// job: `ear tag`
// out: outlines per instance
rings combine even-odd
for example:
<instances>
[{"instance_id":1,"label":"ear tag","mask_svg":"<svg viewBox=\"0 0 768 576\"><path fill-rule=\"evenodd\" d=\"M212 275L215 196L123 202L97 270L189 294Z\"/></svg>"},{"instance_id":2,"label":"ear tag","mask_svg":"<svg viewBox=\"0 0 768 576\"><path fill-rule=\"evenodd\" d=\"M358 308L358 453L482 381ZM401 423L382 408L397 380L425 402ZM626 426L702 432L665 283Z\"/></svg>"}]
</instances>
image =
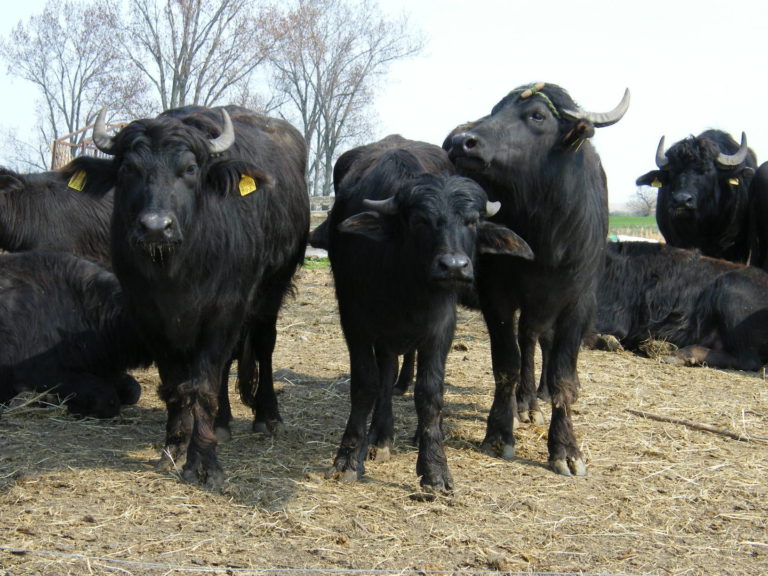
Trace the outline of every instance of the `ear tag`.
<instances>
[{"instance_id":1,"label":"ear tag","mask_svg":"<svg viewBox=\"0 0 768 576\"><path fill-rule=\"evenodd\" d=\"M240 179L239 184L239 189L241 196L245 196L250 194L257 190L258 188L256 181L250 176L243 174Z\"/></svg>"},{"instance_id":2,"label":"ear tag","mask_svg":"<svg viewBox=\"0 0 768 576\"><path fill-rule=\"evenodd\" d=\"M651 182L651 186L655 188L661 188L662 186L662 185L661 181L657 178L656 178Z\"/></svg>"},{"instance_id":3,"label":"ear tag","mask_svg":"<svg viewBox=\"0 0 768 576\"><path fill-rule=\"evenodd\" d=\"M74 189L78 191L83 191L85 185L86 179L86 173L83 169L73 174L68 183L68 187Z\"/></svg>"},{"instance_id":4,"label":"ear tag","mask_svg":"<svg viewBox=\"0 0 768 576\"><path fill-rule=\"evenodd\" d=\"M741 183L740 182L738 178L733 178L729 179L729 184L733 186L737 186Z\"/></svg>"}]
</instances>

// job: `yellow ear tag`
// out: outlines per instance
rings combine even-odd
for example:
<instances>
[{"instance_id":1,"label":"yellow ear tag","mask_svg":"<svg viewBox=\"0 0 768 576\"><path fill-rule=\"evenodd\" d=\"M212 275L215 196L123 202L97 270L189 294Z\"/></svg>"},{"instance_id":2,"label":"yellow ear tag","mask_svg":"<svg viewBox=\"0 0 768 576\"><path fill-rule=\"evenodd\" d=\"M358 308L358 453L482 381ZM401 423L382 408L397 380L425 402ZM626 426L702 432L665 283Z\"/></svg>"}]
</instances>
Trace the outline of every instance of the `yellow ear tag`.
<instances>
[{"instance_id":1,"label":"yellow ear tag","mask_svg":"<svg viewBox=\"0 0 768 576\"><path fill-rule=\"evenodd\" d=\"M729 180L729 184L733 186L738 186L740 182L738 178L732 178L730 179Z\"/></svg>"},{"instance_id":2,"label":"yellow ear tag","mask_svg":"<svg viewBox=\"0 0 768 576\"><path fill-rule=\"evenodd\" d=\"M86 172L82 170L75 173L70 179L68 183L68 187L74 189L78 191L83 191L85 185L86 177Z\"/></svg>"},{"instance_id":3,"label":"yellow ear tag","mask_svg":"<svg viewBox=\"0 0 768 576\"><path fill-rule=\"evenodd\" d=\"M245 196L252 193L258 189L258 187L255 180L250 176L243 174L240 179L239 184L239 189L241 196Z\"/></svg>"},{"instance_id":4,"label":"yellow ear tag","mask_svg":"<svg viewBox=\"0 0 768 576\"><path fill-rule=\"evenodd\" d=\"M661 181L657 178L656 178L651 182L651 186L655 188L661 188L662 186L662 185Z\"/></svg>"}]
</instances>

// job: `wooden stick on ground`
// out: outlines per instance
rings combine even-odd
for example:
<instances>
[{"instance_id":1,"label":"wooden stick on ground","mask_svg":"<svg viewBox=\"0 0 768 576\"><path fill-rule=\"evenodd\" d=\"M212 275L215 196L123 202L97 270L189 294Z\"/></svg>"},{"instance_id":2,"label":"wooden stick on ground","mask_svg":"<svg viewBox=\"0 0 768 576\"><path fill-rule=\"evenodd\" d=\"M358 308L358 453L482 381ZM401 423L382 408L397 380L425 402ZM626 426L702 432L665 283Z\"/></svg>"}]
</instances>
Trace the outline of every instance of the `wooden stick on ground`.
<instances>
[{"instance_id":1,"label":"wooden stick on ground","mask_svg":"<svg viewBox=\"0 0 768 576\"><path fill-rule=\"evenodd\" d=\"M751 441L768 443L768 438L758 436L754 436L744 433L742 434L723 429L710 425L695 422L690 420L654 414L648 412L631 409L624 409L630 413L642 417L658 421L683 425L693 429L710 432L725 436L740 441L750 442Z\"/></svg>"}]
</instances>

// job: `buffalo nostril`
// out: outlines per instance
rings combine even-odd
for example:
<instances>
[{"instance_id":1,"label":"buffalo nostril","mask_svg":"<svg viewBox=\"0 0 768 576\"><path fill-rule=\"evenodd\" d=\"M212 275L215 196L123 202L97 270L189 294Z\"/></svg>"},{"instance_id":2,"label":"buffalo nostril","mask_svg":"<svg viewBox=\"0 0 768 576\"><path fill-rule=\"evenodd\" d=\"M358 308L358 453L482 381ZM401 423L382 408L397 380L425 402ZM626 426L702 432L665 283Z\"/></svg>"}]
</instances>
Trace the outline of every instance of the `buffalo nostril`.
<instances>
[{"instance_id":1,"label":"buffalo nostril","mask_svg":"<svg viewBox=\"0 0 768 576\"><path fill-rule=\"evenodd\" d=\"M140 219L140 223L145 230L149 232L163 232L168 230L173 227L174 221L169 215L163 214L152 213L143 215Z\"/></svg>"},{"instance_id":2,"label":"buffalo nostril","mask_svg":"<svg viewBox=\"0 0 768 576\"><path fill-rule=\"evenodd\" d=\"M446 271L460 270L466 268L469 264L469 260L466 256L450 255L444 255L439 258L439 266Z\"/></svg>"}]
</instances>

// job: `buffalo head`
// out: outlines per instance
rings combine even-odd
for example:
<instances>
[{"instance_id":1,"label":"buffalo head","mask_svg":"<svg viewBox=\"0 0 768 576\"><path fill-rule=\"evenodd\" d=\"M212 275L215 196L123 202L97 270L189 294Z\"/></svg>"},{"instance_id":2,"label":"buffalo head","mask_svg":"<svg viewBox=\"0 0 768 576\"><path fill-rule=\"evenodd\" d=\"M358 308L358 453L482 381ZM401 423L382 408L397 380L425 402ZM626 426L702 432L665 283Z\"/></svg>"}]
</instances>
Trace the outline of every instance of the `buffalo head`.
<instances>
[{"instance_id":1,"label":"buffalo head","mask_svg":"<svg viewBox=\"0 0 768 576\"><path fill-rule=\"evenodd\" d=\"M537 83L516 88L492 108L491 114L474 122L462 125L453 130L442 144L462 175L469 175L482 183L537 170L553 151L566 153L578 151L584 141L593 136L595 128L612 125L620 120L628 109L630 97L628 89L619 104L612 111L605 113L588 112L579 108L564 89L552 84Z\"/></svg>"},{"instance_id":2,"label":"buffalo head","mask_svg":"<svg viewBox=\"0 0 768 576\"><path fill-rule=\"evenodd\" d=\"M665 152L665 137L660 138L655 157L657 168L638 178L636 184L658 187L656 214L659 227L668 244L684 248L698 248L709 256L743 258L729 253L734 245L745 232L749 185L756 167L756 155L748 148L746 135L742 133L740 145L727 133L717 130L708 130L697 136L692 136L676 143Z\"/></svg>"},{"instance_id":3,"label":"buffalo head","mask_svg":"<svg viewBox=\"0 0 768 576\"><path fill-rule=\"evenodd\" d=\"M488 202L485 192L474 181L456 176L423 175L400 188L394 195L383 200L364 199L363 205L367 210L347 218L338 225L339 232L361 234L377 241L393 242L402 246L419 273L426 273L428 282L439 285L474 282L474 263L477 253L505 254L533 260L533 253L525 241L509 229L485 220L497 212L500 206L498 202Z\"/></svg>"},{"instance_id":4,"label":"buffalo head","mask_svg":"<svg viewBox=\"0 0 768 576\"><path fill-rule=\"evenodd\" d=\"M104 121L105 111L100 111L94 127L93 140L99 150L114 157L116 195L113 222L118 234L125 234L129 244L150 256L156 263L165 260L183 243L185 230L199 203L204 201L201 192L209 183L209 169L214 159L226 152L235 143L235 132L227 110L202 109L194 122L183 121L171 114L165 114L153 119L138 120L130 123L114 136L108 135Z\"/></svg>"}]
</instances>

